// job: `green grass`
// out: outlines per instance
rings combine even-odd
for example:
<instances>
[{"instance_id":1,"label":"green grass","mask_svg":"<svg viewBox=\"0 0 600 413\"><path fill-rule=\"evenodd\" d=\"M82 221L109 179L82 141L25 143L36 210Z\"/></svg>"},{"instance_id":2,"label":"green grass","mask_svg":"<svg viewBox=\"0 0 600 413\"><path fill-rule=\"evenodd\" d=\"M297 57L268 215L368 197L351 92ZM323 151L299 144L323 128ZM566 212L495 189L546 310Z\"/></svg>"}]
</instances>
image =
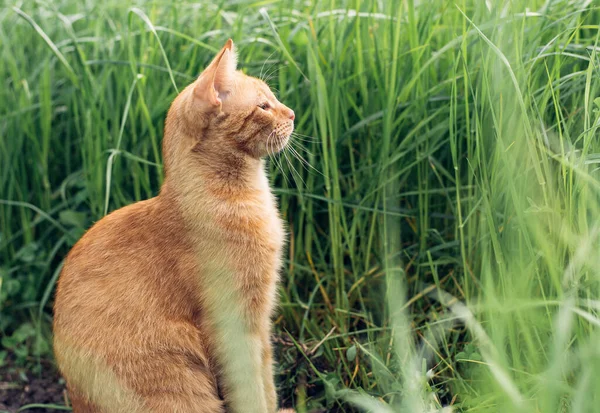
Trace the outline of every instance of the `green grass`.
<instances>
[{"instance_id":1,"label":"green grass","mask_svg":"<svg viewBox=\"0 0 600 413\"><path fill-rule=\"evenodd\" d=\"M104 2L70 0L9 2L0 11L0 296L2 346L1 359L9 357L36 370L49 353L52 290L66 252L86 228L109 211L156 194L162 180L160 145L164 116L173 97L198 74L225 40L232 36L240 52L240 65L248 74L268 76L280 99L297 113L295 148L312 166L307 167L289 151L271 162L271 177L284 217L289 223L290 240L281 290L281 313L276 320L280 397L302 412L321 406L330 411L354 412L359 404L373 412L427 412L449 406L463 412L592 412L600 402L600 316L600 141L597 130L600 125L600 8L590 1L537 0L323 1L277 0L193 2L108 0Z\"/></svg>"}]
</instances>

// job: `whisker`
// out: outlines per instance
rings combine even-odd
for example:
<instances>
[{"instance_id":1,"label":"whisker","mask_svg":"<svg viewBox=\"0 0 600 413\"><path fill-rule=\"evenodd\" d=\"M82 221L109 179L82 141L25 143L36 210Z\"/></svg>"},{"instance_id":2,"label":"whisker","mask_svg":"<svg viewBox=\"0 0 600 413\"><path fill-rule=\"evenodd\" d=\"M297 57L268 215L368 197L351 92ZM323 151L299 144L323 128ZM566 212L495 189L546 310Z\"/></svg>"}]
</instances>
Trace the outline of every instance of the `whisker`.
<instances>
[{"instance_id":1,"label":"whisker","mask_svg":"<svg viewBox=\"0 0 600 413\"><path fill-rule=\"evenodd\" d=\"M322 172L317 169L301 155L291 146L289 146L290 152L300 161L303 166L307 167L306 169L310 168L319 174L323 176Z\"/></svg>"},{"instance_id":2,"label":"whisker","mask_svg":"<svg viewBox=\"0 0 600 413\"><path fill-rule=\"evenodd\" d=\"M265 74L265 77L269 78L268 77L273 75L276 71L280 70L280 67L276 66L273 66L276 64L274 64L270 66Z\"/></svg>"},{"instance_id":3,"label":"whisker","mask_svg":"<svg viewBox=\"0 0 600 413\"><path fill-rule=\"evenodd\" d=\"M266 82L272 78L275 73L277 73L277 71L281 70L282 65L276 65L279 61L277 60L267 68L267 70L265 74Z\"/></svg>"},{"instance_id":4,"label":"whisker","mask_svg":"<svg viewBox=\"0 0 600 413\"><path fill-rule=\"evenodd\" d=\"M276 67L272 70L266 75L265 74L265 78L263 81L268 84L268 82L284 67L282 66L278 66L280 67Z\"/></svg>"},{"instance_id":5,"label":"whisker","mask_svg":"<svg viewBox=\"0 0 600 413\"><path fill-rule=\"evenodd\" d=\"M295 145L296 145L295 148L300 150L306 153L311 156L314 156L314 154L300 142L297 141L292 139L291 141L290 139L290 144Z\"/></svg>"},{"instance_id":6,"label":"whisker","mask_svg":"<svg viewBox=\"0 0 600 413\"><path fill-rule=\"evenodd\" d=\"M272 154L272 155L271 159L275 162L275 167L280 171L286 183L289 185L289 182L286 174L284 170L283 166L277 158L274 148L271 151L271 144L275 145L273 141L270 137L275 136L275 131L274 131L269 134L267 141L267 152Z\"/></svg>"},{"instance_id":7,"label":"whisker","mask_svg":"<svg viewBox=\"0 0 600 413\"><path fill-rule=\"evenodd\" d=\"M293 132L292 135L295 139L296 140L308 143L320 143L320 140L315 140L296 135Z\"/></svg>"},{"instance_id":8,"label":"whisker","mask_svg":"<svg viewBox=\"0 0 600 413\"><path fill-rule=\"evenodd\" d=\"M277 50L274 50L267 58L263 63L263 66L262 64L260 74L258 78L264 81L264 80L262 76L264 67L267 61L271 58L273 54L275 54Z\"/></svg>"},{"instance_id":9,"label":"whisker","mask_svg":"<svg viewBox=\"0 0 600 413\"><path fill-rule=\"evenodd\" d=\"M299 172L296 169L293 165L293 164L289 159L287 156L287 152L286 151L288 147L285 147L283 151L284 156L288 164L291 169L290 170L292 173L293 178L295 176L294 173L296 174L304 186L306 186L306 184ZM296 184L298 184L297 181Z\"/></svg>"},{"instance_id":10,"label":"whisker","mask_svg":"<svg viewBox=\"0 0 600 413\"><path fill-rule=\"evenodd\" d=\"M316 137L305 135L299 133L295 131L293 133L292 131L292 136L296 137L300 140L306 141L309 142L320 142L320 139Z\"/></svg>"}]
</instances>

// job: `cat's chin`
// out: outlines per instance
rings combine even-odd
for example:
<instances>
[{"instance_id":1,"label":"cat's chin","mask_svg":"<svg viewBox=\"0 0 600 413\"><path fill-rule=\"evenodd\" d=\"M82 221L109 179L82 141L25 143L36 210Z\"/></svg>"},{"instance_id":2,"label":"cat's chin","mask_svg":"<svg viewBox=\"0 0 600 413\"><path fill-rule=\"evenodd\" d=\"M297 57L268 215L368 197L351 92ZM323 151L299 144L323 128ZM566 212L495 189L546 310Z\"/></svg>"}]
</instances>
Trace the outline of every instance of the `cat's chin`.
<instances>
[{"instance_id":1,"label":"cat's chin","mask_svg":"<svg viewBox=\"0 0 600 413\"><path fill-rule=\"evenodd\" d=\"M278 136L274 138L271 138L268 142L264 144L262 152L261 157L267 156L274 155L282 151L286 147L289 142L290 136Z\"/></svg>"}]
</instances>

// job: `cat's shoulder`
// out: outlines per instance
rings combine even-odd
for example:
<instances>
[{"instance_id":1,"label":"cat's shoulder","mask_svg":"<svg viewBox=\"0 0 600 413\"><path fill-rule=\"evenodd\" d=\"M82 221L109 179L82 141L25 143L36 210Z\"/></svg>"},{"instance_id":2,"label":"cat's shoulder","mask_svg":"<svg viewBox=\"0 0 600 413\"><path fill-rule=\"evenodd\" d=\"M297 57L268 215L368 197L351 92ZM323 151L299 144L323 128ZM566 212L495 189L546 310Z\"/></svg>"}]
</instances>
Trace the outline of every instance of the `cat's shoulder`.
<instances>
[{"instance_id":1,"label":"cat's shoulder","mask_svg":"<svg viewBox=\"0 0 600 413\"><path fill-rule=\"evenodd\" d=\"M165 248L169 245L176 246L181 239L182 225L175 208L167 204L159 197L134 203L116 210L107 215L95 223L74 246L70 254L71 258L83 253L88 254L95 251L99 255L113 254L124 255L128 253L134 253L143 248L148 252L156 248Z\"/></svg>"}]
</instances>

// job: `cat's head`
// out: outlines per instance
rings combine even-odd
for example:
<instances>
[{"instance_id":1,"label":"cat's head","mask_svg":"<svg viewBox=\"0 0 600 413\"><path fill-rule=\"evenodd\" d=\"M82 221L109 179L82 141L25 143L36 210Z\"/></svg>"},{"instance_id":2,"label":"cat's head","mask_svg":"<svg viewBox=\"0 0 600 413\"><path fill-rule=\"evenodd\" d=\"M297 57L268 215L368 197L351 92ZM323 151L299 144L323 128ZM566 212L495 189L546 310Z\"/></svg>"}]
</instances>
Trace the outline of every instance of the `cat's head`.
<instances>
[{"instance_id":1,"label":"cat's head","mask_svg":"<svg viewBox=\"0 0 600 413\"><path fill-rule=\"evenodd\" d=\"M280 103L265 82L236 70L237 57L231 38L194 83L188 86L175 101L173 110L178 112L177 123L183 122L186 129L197 141L194 151L221 149L228 152L237 152L254 158L258 158L281 151L287 143L293 130L295 114L291 109Z\"/></svg>"}]
</instances>

